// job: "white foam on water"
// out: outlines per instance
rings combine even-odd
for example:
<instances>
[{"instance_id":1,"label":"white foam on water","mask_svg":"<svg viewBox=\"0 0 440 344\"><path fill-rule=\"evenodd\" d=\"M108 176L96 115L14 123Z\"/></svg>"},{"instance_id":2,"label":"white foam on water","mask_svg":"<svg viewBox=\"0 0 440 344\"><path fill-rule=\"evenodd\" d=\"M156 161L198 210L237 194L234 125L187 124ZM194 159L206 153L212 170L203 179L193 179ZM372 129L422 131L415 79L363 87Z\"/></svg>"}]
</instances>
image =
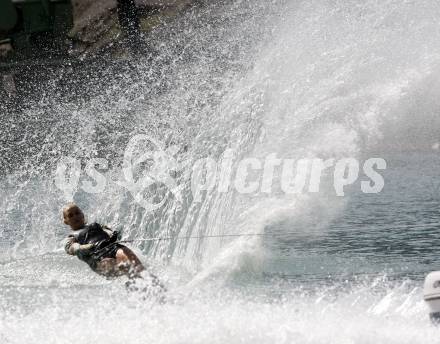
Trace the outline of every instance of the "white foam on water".
<instances>
[{"instance_id":1,"label":"white foam on water","mask_svg":"<svg viewBox=\"0 0 440 344\"><path fill-rule=\"evenodd\" d=\"M421 290L404 284L383 288L372 282L368 284L355 286L339 290L334 286L317 286L313 291L298 287L279 287L275 297L254 289L232 290L210 283L191 289L191 294L169 292L166 304L155 303L154 298L143 300L139 294L127 294L122 285L117 285L95 288L85 288L71 287L64 290L58 286L41 290L22 290L22 294L31 301L27 306L23 304L19 306L5 300L1 300L0 332L3 343L20 343L24 342L41 343L118 343L122 341L132 343L226 343L241 343L245 342L268 343L415 343L437 342L438 330L427 320L426 307L421 300Z\"/></svg>"}]
</instances>

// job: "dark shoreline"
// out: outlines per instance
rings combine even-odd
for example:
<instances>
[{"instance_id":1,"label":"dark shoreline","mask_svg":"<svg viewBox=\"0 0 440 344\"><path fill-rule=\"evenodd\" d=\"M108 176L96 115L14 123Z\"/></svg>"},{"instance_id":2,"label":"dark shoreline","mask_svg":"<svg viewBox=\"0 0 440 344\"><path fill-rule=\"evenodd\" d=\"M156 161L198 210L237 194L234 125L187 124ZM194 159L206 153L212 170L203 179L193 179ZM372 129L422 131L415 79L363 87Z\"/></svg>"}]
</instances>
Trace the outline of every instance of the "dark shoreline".
<instances>
[{"instance_id":1,"label":"dark shoreline","mask_svg":"<svg viewBox=\"0 0 440 344\"><path fill-rule=\"evenodd\" d=\"M101 13L93 13L84 12L74 19L74 24L66 39L70 41L68 50L46 48L52 44L51 37L43 38L39 45L43 49L33 48L19 49L0 58L0 115L25 108L51 93L62 101L69 101L77 99L89 99L100 92L104 87L132 69L132 61L137 61L141 57L144 61L155 55L155 48L149 44L149 37L153 31L161 27L169 25L190 9L202 5L203 1L197 0L168 1L168 5L147 5L158 1L137 1L145 5L139 7L140 35L135 41L122 33L117 20L116 8L101 9ZM87 2L87 0L77 0L76 2ZM87 22L84 16L89 16Z\"/></svg>"}]
</instances>

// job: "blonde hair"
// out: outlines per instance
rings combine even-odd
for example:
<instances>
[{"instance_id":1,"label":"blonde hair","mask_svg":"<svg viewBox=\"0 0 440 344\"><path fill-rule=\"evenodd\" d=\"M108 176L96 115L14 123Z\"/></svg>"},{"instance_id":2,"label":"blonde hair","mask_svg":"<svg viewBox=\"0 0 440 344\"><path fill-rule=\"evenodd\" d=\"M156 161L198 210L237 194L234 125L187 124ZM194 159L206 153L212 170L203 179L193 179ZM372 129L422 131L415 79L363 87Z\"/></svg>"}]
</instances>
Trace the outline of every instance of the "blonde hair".
<instances>
[{"instance_id":1,"label":"blonde hair","mask_svg":"<svg viewBox=\"0 0 440 344\"><path fill-rule=\"evenodd\" d=\"M64 218L66 213L69 209L77 207L79 210L81 210L76 203L72 202L71 202L67 204L63 207L62 211L63 215Z\"/></svg>"}]
</instances>

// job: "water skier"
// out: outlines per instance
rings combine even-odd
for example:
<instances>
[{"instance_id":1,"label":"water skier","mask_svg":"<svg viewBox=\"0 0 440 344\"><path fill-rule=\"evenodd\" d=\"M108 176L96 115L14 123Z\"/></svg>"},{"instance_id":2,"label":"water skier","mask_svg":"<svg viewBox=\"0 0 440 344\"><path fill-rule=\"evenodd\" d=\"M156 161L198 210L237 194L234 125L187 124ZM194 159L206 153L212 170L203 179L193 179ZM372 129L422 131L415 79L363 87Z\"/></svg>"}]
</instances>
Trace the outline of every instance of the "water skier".
<instances>
[{"instance_id":1,"label":"water skier","mask_svg":"<svg viewBox=\"0 0 440 344\"><path fill-rule=\"evenodd\" d=\"M75 255L81 260L87 263L91 269L99 274L110 277L125 275L131 278L136 277L140 277L140 273L146 269L137 256L127 247L118 242L118 232L111 229L98 223L87 224L82 210L75 203L71 203L63 208L63 219L65 224L71 227L73 233L69 235L65 244L65 251L70 255Z\"/></svg>"}]
</instances>

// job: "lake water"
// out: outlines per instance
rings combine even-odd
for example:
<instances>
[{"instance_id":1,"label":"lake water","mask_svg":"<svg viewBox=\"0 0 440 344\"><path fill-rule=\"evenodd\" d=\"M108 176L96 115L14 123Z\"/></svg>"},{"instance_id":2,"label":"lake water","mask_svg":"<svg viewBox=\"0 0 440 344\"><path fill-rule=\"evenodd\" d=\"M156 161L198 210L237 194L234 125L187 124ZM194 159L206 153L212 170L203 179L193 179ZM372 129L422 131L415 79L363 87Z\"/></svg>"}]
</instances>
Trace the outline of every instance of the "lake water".
<instances>
[{"instance_id":1,"label":"lake water","mask_svg":"<svg viewBox=\"0 0 440 344\"><path fill-rule=\"evenodd\" d=\"M439 269L440 187L438 176L440 129L439 114L440 4L436 1L224 1L191 11L171 24L161 26L147 38L156 53L133 60L133 75L122 75L89 100L67 101L57 96L31 103L28 109L2 117L3 146L14 164L2 167L0 197L0 343L412 343L438 343L438 329L431 324L421 290L426 273ZM384 180L383 191L370 194L361 192L361 181L368 180L361 169L358 180L344 189L345 196L336 196L332 171L324 173L319 191L287 194L277 186L280 177L275 175L271 192L209 189L197 200L191 189L192 167L202 158L218 161L228 149L232 152L232 171L237 172L241 160L252 158L264 162L273 154L282 159L332 159L353 158L362 163L370 158L383 158L387 169L378 171ZM79 260L63 253L63 240L70 231L61 222L61 208L72 199L80 205L90 221L97 221L118 229L168 289L164 294L149 285L147 277L138 283L140 291L127 291L124 278L109 280L97 275ZM123 159L133 138L143 134L143 141L131 147L135 158L156 150L180 165L171 174L167 164L157 164L154 181L142 196L165 202L154 211L147 211L126 185L115 183L126 178ZM107 182L98 193L61 189L55 178L62 159L68 157L80 161L80 185L92 180L86 173L86 164L93 158L104 158L108 165L99 167ZM153 168L132 157L131 173L136 181ZM170 191L170 185L180 187L180 198ZM153 237L168 237L159 241L141 241ZM256 169L247 178L257 180ZM257 235L226 236L252 233Z\"/></svg>"}]
</instances>

